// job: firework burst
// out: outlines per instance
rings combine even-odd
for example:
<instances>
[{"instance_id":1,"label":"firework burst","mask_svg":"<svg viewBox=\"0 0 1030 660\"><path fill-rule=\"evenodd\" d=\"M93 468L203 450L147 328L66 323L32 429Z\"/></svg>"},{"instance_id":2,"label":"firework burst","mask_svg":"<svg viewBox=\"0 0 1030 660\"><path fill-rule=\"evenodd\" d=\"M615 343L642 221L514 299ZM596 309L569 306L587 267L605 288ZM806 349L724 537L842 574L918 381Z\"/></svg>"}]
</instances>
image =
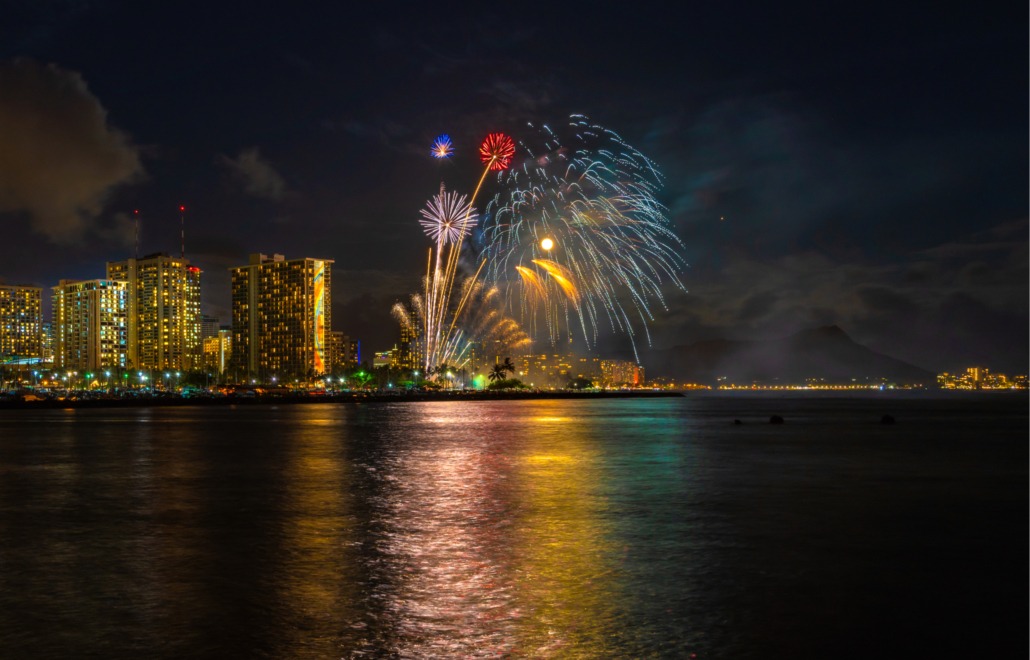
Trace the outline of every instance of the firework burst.
<instances>
[{"instance_id":1,"label":"firework burst","mask_svg":"<svg viewBox=\"0 0 1030 660\"><path fill-rule=\"evenodd\" d=\"M417 336L422 364L428 374L430 370L462 354L462 346L481 337L484 326L473 327L478 280L485 263L481 261L473 276L465 279L458 296L454 296L464 239L478 219L473 206L489 171L501 171L508 167L515 152L515 146L510 137L501 133L490 133L479 148L485 168L468 203L463 195L447 194L441 184L440 193L423 210L420 222L427 234L436 241L435 251L430 248L422 293L412 297L410 309L399 308L395 311L399 320Z\"/></svg>"},{"instance_id":2,"label":"firework burst","mask_svg":"<svg viewBox=\"0 0 1030 660\"><path fill-rule=\"evenodd\" d=\"M502 133L489 133L480 146L481 161L492 171L502 171L509 167L515 152L515 144L510 137Z\"/></svg>"},{"instance_id":3,"label":"firework burst","mask_svg":"<svg viewBox=\"0 0 1030 660\"><path fill-rule=\"evenodd\" d=\"M451 157L454 151L452 142L448 134L442 134L435 139L431 147L430 153L434 158L441 159L445 159Z\"/></svg>"},{"instance_id":4,"label":"firework burst","mask_svg":"<svg viewBox=\"0 0 1030 660\"><path fill-rule=\"evenodd\" d=\"M425 209L421 211L421 218L419 222L428 236L437 242L438 248L444 244L458 242L470 233L472 228L478 222L478 214L467 201L467 196L458 194L454 192L446 192L442 183L440 193L429 200Z\"/></svg>"},{"instance_id":5,"label":"firework burst","mask_svg":"<svg viewBox=\"0 0 1030 660\"><path fill-rule=\"evenodd\" d=\"M483 256L487 265L486 278L506 292L509 307L533 334L547 334L553 344L580 334L588 346L595 344L602 327L629 335L636 352L635 336L641 331L646 335L653 303L665 306L663 290L668 285L683 290L680 274L685 265L681 255L682 244L670 229L665 208L655 199L663 179L653 162L609 130L591 123L584 117L576 114L560 132L544 126L519 143L528 158L501 177L502 191L488 204L483 233Z\"/></svg>"},{"instance_id":6,"label":"firework burst","mask_svg":"<svg viewBox=\"0 0 1030 660\"><path fill-rule=\"evenodd\" d=\"M490 347L505 351L523 347L530 342L520 325L501 311L503 300L498 287L486 285L480 277L486 262L479 259L474 272L459 276L463 243L479 218L473 207L489 171L501 172L509 167L515 152L515 143L504 133L489 133L479 148L484 169L468 202L465 196L446 192L442 183L440 191L421 212L420 224L435 244L429 251L421 292L412 296L408 305L399 303L393 309L394 316L414 339L415 355L427 375L439 374L444 365L462 367L468 362L471 348L476 342L489 342ZM434 142L431 152L435 157L444 158L452 154L449 136L442 135ZM555 272L560 272L560 266L555 265Z\"/></svg>"},{"instance_id":7,"label":"firework burst","mask_svg":"<svg viewBox=\"0 0 1030 660\"><path fill-rule=\"evenodd\" d=\"M434 312L432 303L422 294L413 294L407 304L397 302L392 309L393 316L410 335L416 338L415 353L419 355L424 372L431 378L440 375L449 368L462 369L468 366L475 343L488 344L500 353L520 351L530 344L529 338L516 321L502 313L503 302L499 290L484 283L475 276L464 279L459 290L464 313L455 310L450 327L443 334L443 341L426 343L432 336L424 331L433 321ZM425 282L426 289L431 288L431 282Z\"/></svg>"}]
</instances>

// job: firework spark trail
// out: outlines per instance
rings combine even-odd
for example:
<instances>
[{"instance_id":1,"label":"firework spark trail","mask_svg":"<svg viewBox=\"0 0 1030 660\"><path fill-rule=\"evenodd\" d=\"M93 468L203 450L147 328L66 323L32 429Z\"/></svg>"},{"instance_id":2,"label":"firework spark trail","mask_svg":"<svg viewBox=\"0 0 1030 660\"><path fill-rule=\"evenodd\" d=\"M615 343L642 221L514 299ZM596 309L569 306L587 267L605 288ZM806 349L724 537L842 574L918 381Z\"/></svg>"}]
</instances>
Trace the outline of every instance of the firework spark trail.
<instances>
[{"instance_id":1,"label":"firework spark trail","mask_svg":"<svg viewBox=\"0 0 1030 660\"><path fill-rule=\"evenodd\" d=\"M467 313L463 319L464 328L448 333L446 340L437 347L434 359L428 360L422 365L427 376L444 365L458 369L464 368L470 362L472 345L477 341L499 345L501 351L505 352L522 349L530 343L529 337L516 322L501 311L500 293L496 287L488 286L478 279L471 276L462 283L462 298L467 301ZM392 312L396 320L414 336L424 327L428 317L425 299L421 294L414 294L407 305L400 303L394 305Z\"/></svg>"},{"instance_id":2,"label":"firework spark trail","mask_svg":"<svg viewBox=\"0 0 1030 660\"><path fill-rule=\"evenodd\" d=\"M488 204L483 233L483 255L488 263L487 278L507 291L508 309L520 310L524 325L533 331L545 326L552 344L581 332L587 347L597 342L599 327L605 323L614 331L627 334L636 353L638 333L651 342L647 326L653 319L652 304L666 305L662 289L669 285L685 290L679 276L685 266L681 253L682 245L669 226L666 209L656 198L663 180L655 164L612 131L590 123L585 116L573 115L567 127L559 131L544 124L520 144L528 157L502 177L502 191ZM543 236L553 240L553 248L545 251L538 243Z\"/></svg>"},{"instance_id":3,"label":"firework spark trail","mask_svg":"<svg viewBox=\"0 0 1030 660\"><path fill-rule=\"evenodd\" d=\"M420 222L428 235L435 240L435 252L430 248L422 296L412 297L410 310L401 305L395 306L394 313L398 320L416 336L420 338L423 366L428 374L433 367L450 362L461 362L474 337L461 328L466 310L475 307L476 283L486 261L481 261L477 273L466 281L456 306L452 309L452 294L457 276L463 242L478 218L473 206L488 173L502 171L508 167L516 149L511 138L501 133L490 133L480 147L480 155L485 168L467 205L464 195L448 194L443 188L422 213ZM440 136L430 150L435 157L449 157L453 149L448 136Z\"/></svg>"},{"instance_id":4,"label":"firework spark trail","mask_svg":"<svg viewBox=\"0 0 1030 660\"><path fill-rule=\"evenodd\" d=\"M447 191L441 182L439 194L433 197L421 212L422 217L419 221L425 233L436 242L435 266L431 266L433 260L432 250L427 265L427 285L425 291L426 301L429 309L440 313L431 313L427 316L426 335L424 342L427 356L435 354L442 339L442 314L447 302L443 279L440 275L441 259L445 244L460 244L478 220L478 214L472 207L470 202L466 202L467 196Z\"/></svg>"}]
</instances>

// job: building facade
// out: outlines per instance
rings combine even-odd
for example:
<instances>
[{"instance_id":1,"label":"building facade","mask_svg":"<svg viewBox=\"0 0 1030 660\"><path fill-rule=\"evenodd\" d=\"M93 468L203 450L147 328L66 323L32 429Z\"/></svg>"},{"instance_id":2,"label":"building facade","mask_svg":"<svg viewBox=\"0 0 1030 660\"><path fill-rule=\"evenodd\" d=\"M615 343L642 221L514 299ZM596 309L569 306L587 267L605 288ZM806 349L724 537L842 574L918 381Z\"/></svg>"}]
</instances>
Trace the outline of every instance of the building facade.
<instances>
[{"instance_id":1,"label":"building facade","mask_svg":"<svg viewBox=\"0 0 1030 660\"><path fill-rule=\"evenodd\" d=\"M608 387L639 387L645 385L645 376L644 367L633 362L622 360L601 360L600 364L603 386Z\"/></svg>"},{"instance_id":2,"label":"building facade","mask_svg":"<svg viewBox=\"0 0 1030 660\"><path fill-rule=\"evenodd\" d=\"M201 339L205 340L213 337L217 337L219 332L222 328L220 325L220 321L218 318L207 315L201 315L200 319L201 333Z\"/></svg>"},{"instance_id":3,"label":"building facade","mask_svg":"<svg viewBox=\"0 0 1030 660\"><path fill-rule=\"evenodd\" d=\"M329 353L331 357L331 371L336 372L343 372L354 368L358 366L360 362L358 354L358 342L352 339L342 331L331 331L329 334L329 340L330 348Z\"/></svg>"},{"instance_id":4,"label":"building facade","mask_svg":"<svg viewBox=\"0 0 1030 660\"><path fill-rule=\"evenodd\" d=\"M203 343L205 369L223 375L229 367L232 353L231 329L219 329L215 336L205 337Z\"/></svg>"},{"instance_id":5,"label":"building facade","mask_svg":"<svg viewBox=\"0 0 1030 660\"><path fill-rule=\"evenodd\" d=\"M331 260L310 258L287 260L281 255L252 254L248 265L231 269L232 293L232 341L231 376L238 380L248 379L303 378L324 374L330 369L331 287Z\"/></svg>"},{"instance_id":6,"label":"building facade","mask_svg":"<svg viewBox=\"0 0 1030 660\"><path fill-rule=\"evenodd\" d=\"M42 357L42 288L33 286L6 285L0 284L0 363L13 363L27 364L40 362Z\"/></svg>"},{"instance_id":7,"label":"building facade","mask_svg":"<svg viewBox=\"0 0 1030 660\"><path fill-rule=\"evenodd\" d=\"M128 317L127 322L128 367L145 370L160 370L171 369L184 371L203 368L200 309L201 291L201 270L184 258L172 257L166 254L152 254L139 259L133 258L120 262L108 262L107 267L108 279L126 283Z\"/></svg>"},{"instance_id":8,"label":"building facade","mask_svg":"<svg viewBox=\"0 0 1030 660\"><path fill-rule=\"evenodd\" d=\"M414 370L420 367L422 363L422 356L419 350L415 335L416 329L401 323L399 342L395 348L395 362L400 368L408 370Z\"/></svg>"},{"instance_id":9,"label":"building facade","mask_svg":"<svg viewBox=\"0 0 1030 660\"><path fill-rule=\"evenodd\" d=\"M596 382L601 376L601 361L596 357L583 357L572 354L546 353L536 353L523 356L516 361L517 370L516 374L509 376L518 378L529 384L539 387L564 387L577 378Z\"/></svg>"},{"instance_id":10,"label":"building facade","mask_svg":"<svg viewBox=\"0 0 1030 660\"><path fill-rule=\"evenodd\" d=\"M44 367L52 366L55 362L56 346L56 332L53 321L42 323L41 343L42 361Z\"/></svg>"},{"instance_id":11,"label":"building facade","mask_svg":"<svg viewBox=\"0 0 1030 660\"><path fill-rule=\"evenodd\" d=\"M55 368L86 372L114 368L120 369L127 367L127 286L126 282L106 279L83 281L61 280L58 286L52 288L52 305L55 336Z\"/></svg>"}]
</instances>

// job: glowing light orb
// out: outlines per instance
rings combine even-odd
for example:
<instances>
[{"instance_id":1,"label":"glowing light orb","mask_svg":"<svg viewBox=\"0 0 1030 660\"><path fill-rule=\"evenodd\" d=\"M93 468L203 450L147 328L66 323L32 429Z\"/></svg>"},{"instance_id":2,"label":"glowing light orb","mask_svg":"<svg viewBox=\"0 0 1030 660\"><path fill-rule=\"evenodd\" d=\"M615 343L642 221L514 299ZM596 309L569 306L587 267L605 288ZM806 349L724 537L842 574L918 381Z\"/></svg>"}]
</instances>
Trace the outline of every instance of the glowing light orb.
<instances>
[{"instance_id":1,"label":"glowing light orb","mask_svg":"<svg viewBox=\"0 0 1030 660\"><path fill-rule=\"evenodd\" d=\"M448 158L453 155L453 144L448 134L442 134L435 139L431 148L431 154L434 158L441 159Z\"/></svg>"},{"instance_id":2,"label":"glowing light orb","mask_svg":"<svg viewBox=\"0 0 1030 660\"><path fill-rule=\"evenodd\" d=\"M543 250L548 251L552 250L554 246L553 240L549 238L545 238L541 240L540 245Z\"/></svg>"},{"instance_id":3,"label":"glowing light orb","mask_svg":"<svg viewBox=\"0 0 1030 660\"><path fill-rule=\"evenodd\" d=\"M500 171L508 168L515 151L514 141L504 133L489 133L480 146L481 161L493 171Z\"/></svg>"}]
</instances>

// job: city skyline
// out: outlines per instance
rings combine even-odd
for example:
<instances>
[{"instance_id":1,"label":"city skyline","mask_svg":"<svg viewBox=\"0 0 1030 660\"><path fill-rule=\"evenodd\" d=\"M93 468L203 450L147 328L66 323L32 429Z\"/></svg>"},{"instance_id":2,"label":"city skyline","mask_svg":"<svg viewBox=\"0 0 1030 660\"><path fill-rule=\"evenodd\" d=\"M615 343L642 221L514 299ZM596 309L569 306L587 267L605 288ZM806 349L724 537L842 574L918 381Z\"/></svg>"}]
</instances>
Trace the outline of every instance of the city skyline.
<instances>
[{"instance_id":1,"label":"city skyline","mask_svg":"<svg viewBox=\"0 0 1030 660\"><path fill-rule=\"evenodd\" d=\"M0 355L31 371L28 360L41 359L41 370L62 371L73 368L93 371L114 367L131 371L214 371L240 383L269 374L314 375L373 366L372 360L358 361L347 331L333 328L331 320L331 277L332 259L296 258L287 260L284 255L249 254L249 265L234 267L234 312L227 321L198 313L196 301L200 294L200 270L187 259L157 253L106 264L109 277L86 280L64 279L50 289L51 315L45 315L41 287L0 283L0 318L5 324ZM120 308L121 358L106 362L95 357L69 358L61 344L64 330L83 342L105 341L103 332L87 332L77 329L86 321L63 321L64 298L80 296L122 285ZM528 364L535 360L613 361L644 372L645 362L619 360L592 350L562 350L557 346L529 344L501 352ZM382 338L369 354L392 356L389 363L402 371L423 368L412 361L410 329L401 324L393 338ZM983 389L1008 389L1013 386L995 365L981 364L950 369L968 374L992 373L992 382ZM305 327L292 339L271 339L272 333L256 331L258 326L299 324ZM965 379L943 370L936 371L939 388L956 389L953 381ZM481 355L470 345L473 372L500 356ZM99 318L109 310L91 299L81 313ZM660 380L674 380L664 356L655 362ZM828 379L818 377L789 381L788 389ZM280 357L268 361L266 342L279 346ZM260 299L265 312L252 318L247 309ZM978 376L968 376L971 380L957 389L980 389ZM730 389L752 389L759 381L744 380ZM172 340L173 352L162 358L161 344ZM302 313L284 312L293 309L316 309L312 319ZM238 346L254 345L232 356L233 334ZM868 389L868 373L851 389ZM844 333L833 325L812 332ZM1016 369L1016 380L1025 383L1025 370ZM56 332L48 353L46 332ZM830 390L846 380L829 378ZM296 357L285 357L290 366L281 363L286 353L297 351ZM173 304L161 303L163 289ZM134 329L151 326L150 334ZM100 320L100 327L112 324L108 320ZM697 383L688 379L682 381L689 386ZM556 374L566 374L560 365ZM642 375L633 381L643 384Z\"/></svg>"},{"instance_id":2,"label":"city skyline","mask_svg":"<svg viewBox=\"0 0 1030 660\"><path fill-rule=\"evenodd\" d=\"M657 163L666 180L659 197L684 248L686 294L670 296L668 310L657 310L651 340L660 349L718 337L750 339L784 336L801 328L836 323L865 345L937 372L979 363L1004 372L1024 372L1027 359L1026 97L1023 32L1003 14L964 17L869 4L849 16L813 16L799 8L756 8L732 18L723 8L699 8L681 20L665 20L657 6L606 12L559 8L542 15L487 6L454 16L412 13L398 21L369 6L352 15L282 16L254 8L164 9L110 2L87 6L60 3L19 9L0 30L0 119L1 173L0 216L6 230L0 279L50 288L61 279L103 278L102 264L134 255L134 210L140 209L140 253L179 252L185 205L185 256L204 270L203 312L229 319L229 270L254 251L334 259L334 325L374 349L388 348L397 332L389 307L417 290L427 242L417 226L418 211L443 181L460 193L475 177L474 145L490 130L523 131L526 122L560 122L580 111L613 128ZM433 138L444 131L452 137L456 158L442 164L428 154ZM627 352L622 338L603 336L602 351ZM64 131L33 132L29 119ZM340 38L339 25L361 26Z\"/></svg>"}]
</instances>

